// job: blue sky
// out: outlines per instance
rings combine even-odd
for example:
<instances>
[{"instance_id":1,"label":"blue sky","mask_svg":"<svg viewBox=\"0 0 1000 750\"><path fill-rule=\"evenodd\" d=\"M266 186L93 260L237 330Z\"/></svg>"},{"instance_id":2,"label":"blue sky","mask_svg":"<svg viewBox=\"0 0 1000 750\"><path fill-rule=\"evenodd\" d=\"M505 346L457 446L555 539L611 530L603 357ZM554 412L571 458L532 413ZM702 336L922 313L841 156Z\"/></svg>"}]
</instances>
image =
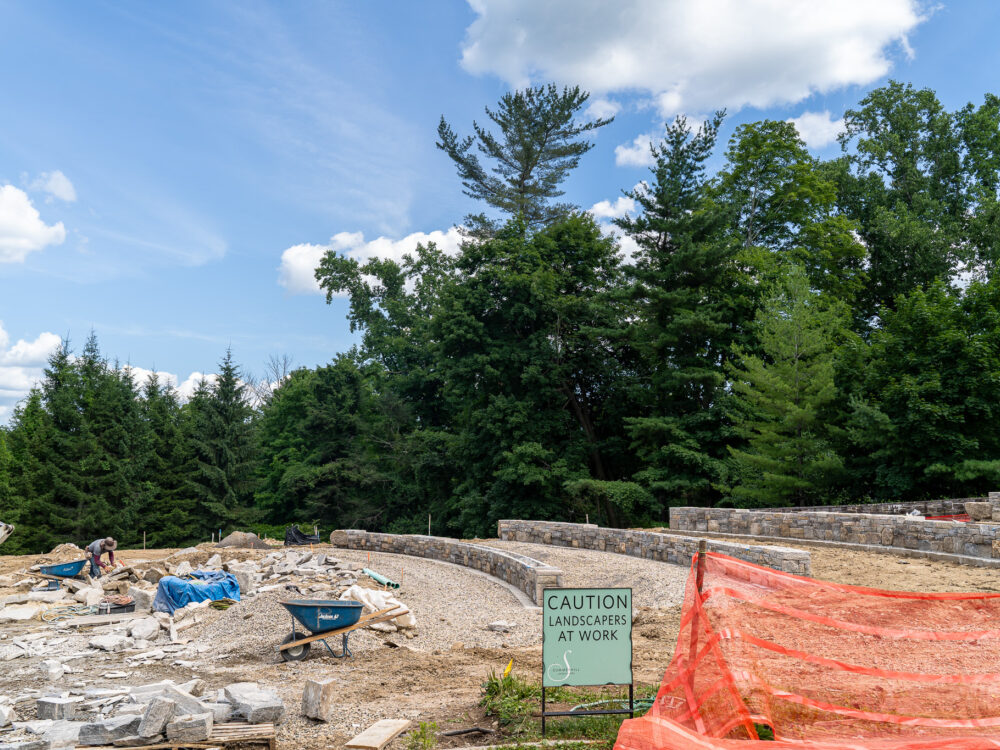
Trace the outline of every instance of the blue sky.
<instances>
[{"instance_id":1,"label":"blue sky","mask_svg":"<svg viewBox=\"0 0 1000 750\"><path fill-rule=\"evenodd\" d=\"M764 118L800 118L800 131L818 156L837 152L833 137L844 109L890 77L933 88L949 109L998 91L1000 4L987 0L934 4L905 0L814 2L795 0L549 0L490 0L406 2L256 2L86 3L0 0L0 423L40 373L46 356L63 335L79 346L93 328L106 354L141 369L166 372L183 389L213 369L228 345L245 368L259 373L269 355L289 355L297 366L319 365L351 345L344 299L329 306L310 284L311 268L327 247L360 259L375 254L397 257L429 233L449 248L456 242L452 225L473 207L434 141L441 113L461 132L507 89L552 80L591 89L594 111L618 112L567 185L567 198L607 220L627 205L616 199L645 175L646 143L678 112L697 118L723 106L730 112L723 138L739 123Z\"/></svg>"}]
</instances>

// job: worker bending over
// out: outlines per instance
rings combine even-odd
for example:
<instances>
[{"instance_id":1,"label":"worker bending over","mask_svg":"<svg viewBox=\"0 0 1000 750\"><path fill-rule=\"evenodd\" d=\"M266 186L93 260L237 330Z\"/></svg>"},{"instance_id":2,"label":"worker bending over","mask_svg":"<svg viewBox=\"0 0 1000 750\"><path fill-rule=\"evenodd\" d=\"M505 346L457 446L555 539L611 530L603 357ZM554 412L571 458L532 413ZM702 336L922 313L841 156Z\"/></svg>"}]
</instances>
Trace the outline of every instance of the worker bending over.
<instances>
[{"instance_id":1,"label":"worker bending over","mask_svg":"<svg viewBox=\"0 0 1000 750\"><path fill-rule=\"evenodd\" d=\"M117 547L117 541L110 537L96 540L87 546L86 550L90 564L90 576L93 578L100 578L102 569L113 567L114 563L114 551ZM107 564L101 562L101 557L106 551L110 560Z\"/></svg>"}]
</instances>

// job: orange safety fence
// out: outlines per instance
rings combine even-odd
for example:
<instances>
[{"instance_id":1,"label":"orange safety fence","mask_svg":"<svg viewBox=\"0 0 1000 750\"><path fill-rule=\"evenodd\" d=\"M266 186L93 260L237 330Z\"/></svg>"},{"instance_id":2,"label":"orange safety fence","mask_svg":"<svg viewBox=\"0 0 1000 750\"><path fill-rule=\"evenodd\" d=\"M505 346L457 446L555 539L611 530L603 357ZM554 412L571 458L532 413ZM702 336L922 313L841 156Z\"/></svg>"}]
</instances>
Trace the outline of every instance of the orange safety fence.
<instances>
[{"instance_id":1,"label":"orange safety fence","mask_svg":"<svg viewBox=\"0 0 1000 750\"><path fill-rule=\"evenodd\" d=\"M651 709L644 716L623 722L614 750L761 750L784 748L835 750L976 750L1000 747L1000 594L898 592L829 583L766 568L716 553L706 553L700 575L694 559L687 585L677 647ZM769 726L775 741L758 740L757 725Z\"/></svg>"}]
</instances>

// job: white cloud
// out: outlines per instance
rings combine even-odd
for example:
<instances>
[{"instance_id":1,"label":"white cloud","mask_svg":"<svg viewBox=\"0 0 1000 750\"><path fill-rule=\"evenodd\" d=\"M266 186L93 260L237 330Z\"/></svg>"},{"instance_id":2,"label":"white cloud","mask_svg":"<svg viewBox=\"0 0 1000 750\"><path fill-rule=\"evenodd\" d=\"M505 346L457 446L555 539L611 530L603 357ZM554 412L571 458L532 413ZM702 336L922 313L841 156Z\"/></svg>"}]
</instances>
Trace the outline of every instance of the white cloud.
<instances>
[{"instance_id":1,"label":"white cloud","mask_svg":"<svg viewBox=\"0 0 1000 750\"><path fill-rule=\"evenodd\" d=\"M22 263L31 252L38 251L51 244L61 244L65 240L66 232L62 221L50 227L45 224L26 193L18 188L8 184L0 186L0 263Z\"/></svg>"},{"instance_id":2,"label":"white cloud","mask_svg":"<svg viewBox=\"0 0 1000 750\"><path fill-rule=\"evenodd\" d=\"M613 204L608 200L604 200L594 204L589 211L597 220L620 218L635 210L635 200L626 196L620 196Z\"/></svg>"},{"instance_id":3,"label":"white cloud","mask_svg":"<svg viewBox=\"0 0 1000 750\"><path fill-rule=\"evenodd\" d=\"M822 112L805 112L796 118L789 118L788 122L794 124L800 136L810 148L821 148L835 141L838 136L844 131L844 118L834 120L827 109Z\"/></svg>"},{"instance_id":4,"label":"white cloud","mask_svg":"<svg viewBox=\"0 0 1000 750\"><path fill-rule=\"evenodd\" d=\"M611 117L617 114L621 109L621 104L615 101L604 98L591 99L586 111L587 115L591 118L602 119Z\"/></svg>"},{"instance_id":5,"label":"white cloud","mask_svg":"<svg viewBox=\"0 0 1000 750\"><path fill-rule=\"evenodd\" d=\"M61 343L60 336L45 331L32 340L19 339L11 345L10 337L0 320L0 401L5 402L0 404L0 423L9 418L14 404L25 396L32 387L41 380L44 367L49 356Z\"/></svg>"},{"instance_id":6,"label":"white cloud","mask_svg":"<svg viewBox=\"0 0 1000 750\"><path fill-rule=\"evenodd\" d=\"M413 252L418 244L435 243L442 252L453 255L458 253L462 238L459 230L454 227L445 232L438 230L428 233L416 232L398 240L382 237L366 242L362 232L351 233L343 232L334 235L328 245L301 244L290 247L282 253L278 283L294 294L322 293L314 273L324 255L330 250L363 263L373 257L400 261L405 254Z\"/></svg>"},{"instance_id":7,"label":"white cloud","mask_svg":"<svg viewBox=\"0 0 1000 750\"><path fill-rule=\"evenodd\" d=\"M793 0L622 0L612 3L600 0L468 0L478 17L468 28L462 50L462 66L474 74L495 74L514 87L549 80L579 85L600 97L612 92L633 92L648 95L666 117L681 111L707 112L719 108L761 107L798 102L815 92L825 92L856 84L866 84L885 76L892 67L890 52L894 46L911 55L906 36L924 20L918 0L842 0L836 3Z\"/></svg>"},{"instance_id":8,"label":"white cloud","mask_svg":"<svg viewBox=\"0 0 1000 750\"><path fill-rule=\"evenodd\" d=\"M197 371L192 373L182 382L176 386L178 392L183 400L187 400L191 398L203 379L210 384L214 384L218 379L218 375L210 373L202 373ZM176 375L174 382L176 385Z\"/></svg>"},{"instance_id":9,"label":"white cloud","mask_svg":"<svg viewBox=\"0 0 1000 750\"><path fill-rule=\"evenodd\" d=\"M636 167L653 166L655 160L650 149L652 140L650 134L640 134L633 140L632 144L620 144L615 149L615 161L618 166L632 166Z\"/></svg>"},{"instance_id":10,"label":"white cloud","mask_svg":"<svg viewBox=\"0 0 1000 750\"><path fill-rule=\"evenodd\" d=\"M75 202L77 198L76 192L72 183L66 175L59 170L51 172L43 172L31 183L29 187L34 190L40 190L49 194L49 196L68 202Z\"/></svg>"}]
</instances>

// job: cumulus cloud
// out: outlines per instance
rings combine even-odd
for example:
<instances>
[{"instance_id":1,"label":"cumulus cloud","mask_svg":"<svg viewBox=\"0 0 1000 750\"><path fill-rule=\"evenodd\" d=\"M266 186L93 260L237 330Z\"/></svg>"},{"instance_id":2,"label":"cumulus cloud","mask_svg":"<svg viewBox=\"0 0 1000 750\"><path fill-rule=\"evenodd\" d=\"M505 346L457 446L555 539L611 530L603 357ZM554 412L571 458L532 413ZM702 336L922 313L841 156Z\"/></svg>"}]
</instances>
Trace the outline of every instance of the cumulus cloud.
<instances>
[{"instance_id":1,"label":"cumulus cloud","mask_svg":"<svg viewBox=\"0 0 1000 750\"><path fill-rule=\"evenodd\" d=\"M61 343L60 336L45 331L32 340L19 339L12 344L10 337L0 320L0 423L9 418L14 404L26 395L31 388L42 379L44 367L49 356Z\"/></svg>"},{"instance_id":2,"label":"cumulus cloud","mask_svg":"<svg viewBox=\"0 0 1000 750\"><path fill-rule=\"evenodd\" d=\"M618 102L604 98L591 99L586 111L589 117L597 119L603 119L611 117L615 115L621 110L621 106Z\"/></svg>"},{"instance_id":3,"label":"cumulus cloud","mask_svg":"<svg viewBox=\"0 0 1000 750\"><path fill-rule=\"evenodd\" d=\"M745 106L763 107L799 102L811 94L874 81L889 73L893 47L911 55L906 37L924 20L919 0L842 0L836 3L795 0L623 0L610 4L604 0L468 0L477 17L467 29L460 60L465 69L476 74L494 74L513 86L549 80L580 85L598 97L614 92L635 92L649 97L666 117L681 111L706 112L723 106L735 110Z\"/></svg>"},{"instance_id":4,"label":"cumulus cloud","mask_svg":"<svg viewBox=\"0 0 1000 750\"><path fill-rule=\"evenodd\" d=\"M830 144L844 131L844 122L843 118L835 120L827 109L822 112L805 112L796 118L789 118L788 122L794 124L800 136L810 148L821 148Z\"/></svg>"},{"instance_id":5,"label":"cumulus cloud","mask_svg":"<svg viewBox=\"0 0 1000 750\"><path fill-rule=\"evenodd\" d=\"M45 224L26 193L13 185L0 185L0 263L21 263L32 252L38 251L49 245L60 244L65 240L66 232L62 222L49 226Z\"/></svg>"},{"instance_id":6,"label":"cumulus cloud","mask_svg":"<svg viewBox=\"0 0 1000 750\"><path fill-rule=\"evenodd\" d=\"M626 196L621 196L613 203L608 200L604 200L594 204L588 211L598 220L620 218L635 211L635 200Z\"/></svg>"},{"instance_id":7,"label":"cumulus cloud","mask_svg":"<svg viewBox=\"0 0 1000 750\"><path fill-rule=\"evenodd\" d=\"M439 249L448 254L458 254L462 234L454 227L445 232L437 230L428 233L416 232L396 241L383 236L367 242L361 232L350 233L342 232L333 236L327 245L301 244L290 247L282 253L278 283L294 294L322 293L314 274L325 253L332 251L362 263L373 257L398 261L407 253L413 253L418 244L435 243Z\"/></svg>"},{"instance_id":8,"label":"cumulus cloud","mask_svg":"<svg viewBox=\"0 0 1000 750\"><path fill-rule=\"evenodd\" d=\"M651 149L652 137L648 134L641 134L635 138L631 144L621 144L615 148L615 161L618 166L628 166L639 167L652 166L655 162Z\"/></svg>"},{"instance_id":9,"label":"cumulus cloud","mask_svg":"<svg viewBox=\"0 0 1000 750\"><path fill-rule=\"evenodd\" d=\"M68 202L75 202L77 198L76 192L72 183L66 175L59 170L51 172L43 172L29 185L31 189L45 192L52 198L56 198Z\"/></svg>"}]
</instances>

